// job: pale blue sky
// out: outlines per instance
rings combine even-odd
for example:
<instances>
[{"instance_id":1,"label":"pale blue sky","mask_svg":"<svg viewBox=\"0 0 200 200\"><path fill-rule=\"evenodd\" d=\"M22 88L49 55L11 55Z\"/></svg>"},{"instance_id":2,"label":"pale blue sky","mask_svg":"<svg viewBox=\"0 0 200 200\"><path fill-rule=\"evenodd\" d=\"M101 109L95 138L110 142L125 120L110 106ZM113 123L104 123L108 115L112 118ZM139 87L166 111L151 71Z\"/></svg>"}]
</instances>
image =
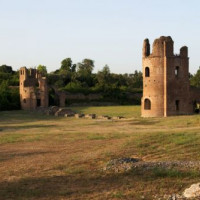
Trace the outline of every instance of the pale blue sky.
<instances>
[{"instance_id":1,"label":"pale blue sky","mask_svg":"<svg viewBox=\"0 0 200 200\"><path fill-rule=\"evenodd\" d=\"M148 37L152 45L153 40L161 35L172 36L175 43L175 53L178 53L181 46L185 45L189 46L190 70L194 74L200 65L200 0L167 0L165 1L159 0L64 0L0 0L0 65L5 64L13 66L16 70L22 66L33 67L42 64L47 66L48 71L52 71L60 67L61 60L70 56L75 64L85 58L90 58L95 60L95 71L101 69L105 64L109 65L112 72L121 73L131 73L135 70L141 70L141 53L143 40Z\"/></svg>"}]
</instances>

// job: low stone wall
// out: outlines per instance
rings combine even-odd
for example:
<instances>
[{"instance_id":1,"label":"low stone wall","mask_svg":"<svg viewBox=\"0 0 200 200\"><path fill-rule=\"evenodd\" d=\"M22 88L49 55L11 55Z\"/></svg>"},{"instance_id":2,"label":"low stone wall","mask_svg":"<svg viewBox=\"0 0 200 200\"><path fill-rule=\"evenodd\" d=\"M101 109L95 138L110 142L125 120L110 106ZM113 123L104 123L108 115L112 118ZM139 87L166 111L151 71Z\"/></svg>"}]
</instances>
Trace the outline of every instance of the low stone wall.
<instances>
[{"instance_id":1,"label":"low stone wall","mask_svg":"<svg viewBox=\"0 0 200 200\"><path fill-rule=\"evenodd\" d=\"M104 97L103 96L102 94L90 94L86 95L81 93L74 94L66 93L65 96L66 99L71 100L87 100L91 101L94 100L98 100Z\"/></svg>"},{"instance_id":2,"label":"low stone wall","mask_svg":"<svg viewBox=\"0 0 200 200\"><path fill-rule=\"evenodd\" d=\"M60 107L65 107L66 105L75 106L103 106L110 105L129 104L136 104L140 103L141 97L142 97L142 93L133 93L129 92L123 93L121 97L117 98L111 97L105 97L103 93L91 94L85 95L87 94L80 93L72 94L68 92L61 91L57 91L59 102Z\"/></svg>"}]
</instances>

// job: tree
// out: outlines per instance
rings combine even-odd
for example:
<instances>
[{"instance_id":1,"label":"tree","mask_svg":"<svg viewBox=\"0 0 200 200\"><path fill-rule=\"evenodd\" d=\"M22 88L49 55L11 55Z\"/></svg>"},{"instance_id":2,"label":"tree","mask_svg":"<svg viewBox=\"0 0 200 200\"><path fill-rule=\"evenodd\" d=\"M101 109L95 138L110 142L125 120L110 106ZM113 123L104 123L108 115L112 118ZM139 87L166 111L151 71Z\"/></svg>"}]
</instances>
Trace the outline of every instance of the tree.
<instances>
[{"instance_id":1,"label":"tree","mask_svg":"<svg viewBox=\"0 0 200 200\"><path fill-rule=\"evenodd\" d=\"M135 88L142 88L143 84L143 79L142 72L139 71L138 73L137 69L134 73L135 74L124 74L125 80L126 78L127 86L130 88L128 89Z\"/></svg>"},{"instance_id":2,"label":"tree","mask_svg":"<svg viewBox=\"0 0 200 200\"><path fill-rule=\"evenodd\" d=\"M78 67L77 72L77 80L81 82L84 85L86 85L90 87L94 86L94 78L92 74L92 73L94 66L94 61L90 59L85 59L81 62L83 63L78 63L77 66Z\"/></svg>"},{"instance_id":3,"label":"tree","mask_svg":"<svg viewBox=\"0 0 200 200\"><path fill-rule=\"evenodd\" d=\"M92 72L94 68L94 61L90 59L84 59L82 62L84 66L84 67L89 73L93 73Z\"/></svg>"},{"instance_id":4,"label":"tree","mask_svg":"<svg viewBox=\"0 0 200 200\"><path fill-rule=\"evenodd\" d=\"M107 64L103 67L102 72L104 75L109 75L110 73L110 69L108 65Z\"/></svg>"},{"instance_id":5,"label":"tree","mask_svg":"<svg viewBox=\"0 0 200 200\"><path fill-rule=\"evenodd\" d=\"M1 66L0 67L0 72L5 73L12 73L13 71L11 66L3 65Z\"/></svg>"},{"instance_id":6,"label":"tree","mask_svg":"<svg viewBox=\"0 0 200 200\"><path fill-rule=\"evenodd\" d=\"M142 72L139 71L138 73L137 69L133 75L133 87L136 88L142 88L143 84L143 79Z\"/></svg>"},{"instance_id":7,"label":"tree","mask_svg":"<svg viewBox=\"0 0 200 200\"><path fill-rule=\"evenodd\" d=\"M67 58L63 60L62 60L61 64L61 68L59 69L64 70L70 72L72 71L72 65L73 67L72 63L72 59L71 58Z\"/></svg>"},{"instance_id":8,"label":"tree","mask_svg":"<svg viewBox=\"0 0 200 200\"><path fill-rule=\"evenodd\" d=\"M200 66L196 73L192 76L191 75L190 81L191 85L196 87L199 88L200 88Z\"/></svg>"},{"instance_id":9,"label":"tree","mask_svg":"<svg viewBox=\"0 0 200 200\"><path fill-rule=\"evenodd\" d=\"M19 71L13 71L11 66L3 65L1 66L0 67L0 85L5 79L5 82L6 80L9 86L18 86L19 84Z\"/></svg>"},{"instance_id":10,"label":"tree","mask_svg":"<svg viewBox=\"0 0 200 200\"><path fill-rule=\"evenodd\" d=\"M42 65L39 65L37 68L38 72L42 74L44 76L48 75L47 74L47 71L46 66Z\"/></svg>"},{"instance_id":11,"label":"tree","mask_svg":"<svg viewBox=\"0 0 200 200\"><path fill-rule=\"evenodd\" d=\"M77 65L75 64L73 64L71 68L71 72L74 72L72 73L76 72L76 69Z\"/></svg>"},{"instance_id":12,"label":"tree","mask_svg":"<svg viewBox=\"0 0 200 200\"><path fill-rule=\"evenodd\" d=\"M12 88L8 86L8 81L6 81L4 80L0 85L0 110L8 110L19 109L20 107L20 102L19 89L17 88Z\"/></svg>"},{"instance_id":13,"label":"tree","mask_svg":"<svg viewBox=\"0 0 200 200\"><path fill-rule=\"evenodd\" d=\"M87 74L91 74L94 68L94 61L90 59L85 59L81 62L83 63L78 63L78 73Z\"/></svg>"},{"instance_id":14,"label":"tree","mask_svg":"<svg viewBox=\"0 0 200 200\"><path fill-rule=\"evenodd\" d=\"M110 83L111 74L110 73L110 69L108 65L105 65L101 71L98 71L97 76L98 83L102 86L103 86Z\"/></svg>"},{"instance_id":15,"label":"tree","mask_svg":"<svg viewBox=\"0 0 200 200\"><path fill-rule=\"evenodd\" d=\"M8 83L7 81L3 81L0 85L0 110L7 110L8 108L9 101L8 100L9 93L8 90L9 92Z\"/></svg>"}]
</instances>

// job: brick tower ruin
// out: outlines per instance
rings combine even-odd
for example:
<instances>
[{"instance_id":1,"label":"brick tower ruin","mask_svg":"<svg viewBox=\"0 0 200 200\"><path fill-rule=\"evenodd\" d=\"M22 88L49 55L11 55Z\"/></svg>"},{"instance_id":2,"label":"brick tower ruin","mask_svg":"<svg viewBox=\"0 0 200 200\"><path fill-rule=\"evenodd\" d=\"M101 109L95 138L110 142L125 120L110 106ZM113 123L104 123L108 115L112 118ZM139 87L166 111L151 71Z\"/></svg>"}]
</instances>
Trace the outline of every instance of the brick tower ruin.
<instances>
[{"instance_id":1,"label":"brick tower ruin","mask_svg":"<svg viewBox=\"0 0 200 200\"><path fill-rule=\"evenodd\" d=\"M48 90L47 81L46 77L42 77L42 75L35 69L29 69L29 71L26 67L22 67L19 72L20 78L20 96L21 108L24 110L34 110L39 107L43 107L44 108L48 107Z\"/></svg>"},{"instance_id":2,"label":"brick tower ruin","mask_svg":"<svg viewBox=\"0 0 200 200\"><path fill-rule=\"evenodd\" d=\"M152 53L150 53L150 47L149 40L145 38L143 45L143 56L142 60L143 64L143 92L142 105L141 109L142 117L163 117L175 115L191 114L194 113L194 109L195 103L200 101L200 92L193 91L195 89L190 88L189 77L189 67L188 48L185 46L180 49L180 55L174 54L174 49L173 47L174 43L171 37L166 37L162 36L154 41L153 46Z\"/></svg>"}]
</instances>

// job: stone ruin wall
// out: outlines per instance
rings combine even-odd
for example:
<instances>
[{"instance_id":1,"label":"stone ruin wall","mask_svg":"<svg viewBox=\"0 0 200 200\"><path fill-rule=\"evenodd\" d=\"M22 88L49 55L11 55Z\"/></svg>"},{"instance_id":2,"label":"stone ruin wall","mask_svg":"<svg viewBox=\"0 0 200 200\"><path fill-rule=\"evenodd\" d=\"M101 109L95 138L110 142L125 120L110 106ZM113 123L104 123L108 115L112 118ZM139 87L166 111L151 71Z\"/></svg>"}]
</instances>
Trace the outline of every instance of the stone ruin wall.
<instances>
[{"instance_id":1,"label":"stone ruin wall","mask_svg":"<svg viewBox=\"0 0 200 200\"><path fill-rule=\"evenodd\" d=\"M48 90L47 81L46 77L42 77L42 75L35 69L27 69L26 67L22 67L19 72L20 82L20 98L21 108L24 110L34 110L38 107L42 107L44 108L48 107Z\"/></svg>"},{"instance_id":2,"label":"stone ruin wall","mask_svg":"<svg viewBox=\"0 0 200 200\"><path fill-rule=\"evenodd\" d=\"M194 102L200 98L200 92L196 93L192 92L193 91L190 87L189 78L189 67L188 48L185 46L180 49L180 54L174 54L173 47L174 43L171 37L167 37L161 36L160 38L155 40L153 44L153 49L151 54L150 50L150 46L148 38L144 40L143 49L143 56L142 60L143 70L143 94L141 112L143 117L163 117L175 115L190 114L194 113Z\"/></svg>"}]
</instances>

